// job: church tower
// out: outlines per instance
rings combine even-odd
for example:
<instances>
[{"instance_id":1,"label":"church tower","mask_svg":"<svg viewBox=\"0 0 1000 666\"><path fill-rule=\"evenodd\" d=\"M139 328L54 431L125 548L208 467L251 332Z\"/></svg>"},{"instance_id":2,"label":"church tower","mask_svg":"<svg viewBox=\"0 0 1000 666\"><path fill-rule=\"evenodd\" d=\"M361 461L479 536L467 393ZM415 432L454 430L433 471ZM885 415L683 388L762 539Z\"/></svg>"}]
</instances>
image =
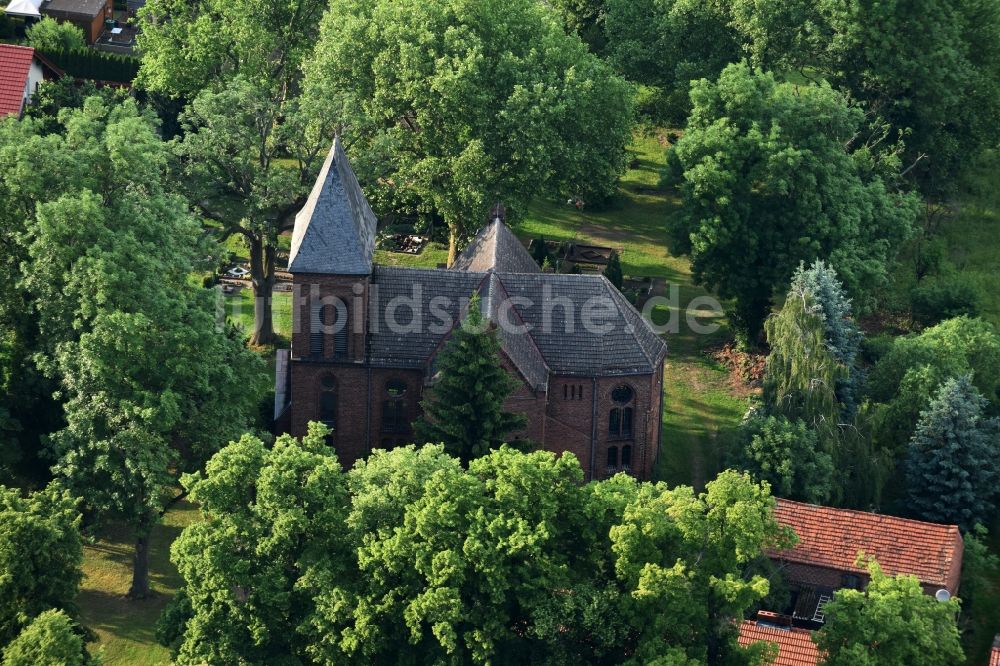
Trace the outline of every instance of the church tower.
<instances>
[{"instance_id":1,"label":"church tower","mask_svg":"<svg viewBox=\"0 0 1000 666\"><path fill-rule=\"evenodd\" d=\"M366 337L368 298L372 272L377 219L366 200L338 137L328 154L309 197L295 221L288 267L293 283L291 350L280 350L277 361L276 418L279 429L288 429L295 437L304 434L308 421L321 421L332 429L332 442L364 441L364 433L346 432L364 420L348 414L344 396L362 391L365 384Z\"/></svg>"}]
</instances>

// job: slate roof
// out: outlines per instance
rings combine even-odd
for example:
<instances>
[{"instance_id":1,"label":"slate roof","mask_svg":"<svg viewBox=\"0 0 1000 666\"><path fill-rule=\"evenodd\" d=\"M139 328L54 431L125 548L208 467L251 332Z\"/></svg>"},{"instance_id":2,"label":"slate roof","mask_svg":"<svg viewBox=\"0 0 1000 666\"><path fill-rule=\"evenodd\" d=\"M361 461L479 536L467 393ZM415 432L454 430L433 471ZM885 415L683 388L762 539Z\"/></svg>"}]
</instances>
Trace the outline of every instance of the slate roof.
<instances>
[{"instance_id":1,"label":"slate roof","mask_svg":"<svg viewBox=\"0 0 1000 666\"><path fill-rule=\"evenodd\" d=\"M493 321L510 324L499 326L502 348L531 386L544 389L549 375L608 376L654 373L667 348L614 286L602 276L484 272L401 268L377 266L373 272L370 296L369 330L371 334L370 359L376 365L387 367L427 367L461 315L473 292L480 293L485 314ZM390 318L409 330L394 333L389 326ZM414 322L411 305L419 312L419 325ZM531 328L526 333L509 330L526 326ZM584 322L600 331L593 333Z\"/></svg>"},{"instance_id":2,"label":"slate roof","mask_svg":"<svg viewBox=\"0 0 1000 666\"><path fill-rule=\"evenodd\" d=\"M373 265L374 240L377 223L338 139L334 143L304 207L296 218L289 263L289 272L340 275L370 275L368 330L368 360L375 366L432 370L434 358L461 317L473 293L479 293L485 317L498 325L502 350L532 388L545 390L550 374L589 376L648 374L654 372L667 350L664 343L611 283L604 276L544 274L499 216L483 228L450 269L412 269Z\"/></svg>"},{"instance_id":3,"label":"slate roof","mask_svg":"<svg viewBox=\"0 0 1000 666\"><path fill-rule=\"evenodd\" d=\"M19 115L24 101L25 91L34 54L34 48L4 44L0 44L0 117L11 115Z\"/></svg>"},{"instance_id":4,"label":"slate roof","mask_svg":"<svg viewBox=\"0 0 1000 666\"><path fill-rule=\"evenodd\" d=\"M777 627L751 620L746 620L740 625L738 640L739 644L745 647L754 643L763 641L777 644L779 648L779 653L772 666L816 666L819 661L819 650L813 641L811 632L805 629Z\"/></svg>"},{"instance_id":5,"label":"slate roof","mask_svg":"<svg viewBox=\"0 0 1000 666\"><path fill-rule=\"evenodd\" d=\"M476 272L485 272L491 270L508 273L541 273L540 268L522 244L504 223L498 218L483 227L453 263L451 269Z\"/></svg>"},{"instance_id":6,"label":"slate roof","mask_svg":"<svg viewBox=\"0 0 1000 666\"><path fill-rule=\"evenodd\" d=\"M850 572L868 573L855 564L859 551L877 560L887 575L907 574L916 576L923 584L946 588L953 594L957 594L964 546L958 526L938 524L858 511L831 508L779 499L775 511L776 522L794 529L800 541L794 548L775 554L784 560Z\"/></svg>"},{"instance_id":7,"label":"slate roof","mask_svg":"<svg viewBox=\"0 0 1000 666\"><path fill-rule=\"evenodd\" d=\"M346 275L368 275L372 269L377 218L371 209L345 154L339 138L337 138L325 161L307 201L296 217L289 259L289 272Z\"/></svg>"},{"instance_id":8,"label":"slate roof","mask_svg":"<svg viewBox=\"0 0 1000 666\"><path fill-rule=\"evenodd\" d=\"M105 7L106 0L48 0L41 8L41 13L59 17L78 17L91 19L102 13Z\"/></svg>"}]
</instances>

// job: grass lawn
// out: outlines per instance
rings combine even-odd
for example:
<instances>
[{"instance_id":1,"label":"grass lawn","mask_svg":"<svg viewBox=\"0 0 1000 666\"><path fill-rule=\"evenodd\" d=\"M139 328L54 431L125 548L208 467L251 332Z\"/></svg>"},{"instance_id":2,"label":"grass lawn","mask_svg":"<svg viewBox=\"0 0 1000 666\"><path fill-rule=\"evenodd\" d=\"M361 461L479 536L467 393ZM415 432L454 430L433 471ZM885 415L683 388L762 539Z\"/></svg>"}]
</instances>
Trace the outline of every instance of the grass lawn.
<instances>
[{"instance_id":1,"label":"grass lawn","mask_svg":"<svg viewBox=\"0 0 1000 666\"><path fill-rule=\"evenodd\" d=\"M165 665L170 663L169 651L155 642L154 625L162 609L181 582L176 570L169 560L169 546L184 527L197 519L198 511L191 505L182 501L165 516L163 523L154 529L150 546L150 579L154 594L151 598L141 601L132 601L125 598L131 581L133 542L127 531L118 525L109 525L94 544L85 546L83 566L84 579L78 600L83 623L97 634L97 640L89 646L93 653L102 652L104 666Z\"/></svg>"},{"instance_id":2,"label":"grass lawn","mask_svg":"<svg viewBox=\"0 0 1000 666\"><path fill-rule=\"evenodd\" d=\"M253 292L251 288L242 288L236 293L224 295L227 320L242 328L248 334L253 329L254 313L254 307ZM291 310L292 292L275 292L272 301L272 314L275 333L285 342L290 340L292 328Z\"/></svg>"},{"instance_id":3,"label":"grass lawn","mask_svg":"<svg viewBox=\"0 0 1000 666\"><path fill-rule=\"evenodd\" d=\"M399 252L391 252L383 250L377 250L375 254L375 262L380 265L416 268L434 268L441 264L446 264L448 257L448 248L445 244L433 242L426 245L420 254L415 255Z\"/></svg>"},{"instance_id":4,"label":"grass lawn","mask_svg":"<svg viewBox=\"0 0 1000 666\"><path fill-rule=\"evenodd\" d=\"M692 299L709 293L693 284L687 259L670 254L667 223L679 206L677 198L660 186L660 171L664 165L666 148L658 136L638 137L631 147L636 167L625 174L618 193L610 202L594 209L578 210L562 201L536 202L515 230L524 239L540 236L553 240L571 240L619 248L624 272L627 276L646 276L662 278L679 289L678 314L684 314ZM678 333L667 333L668 355L665 370L665 405L663 436L655 477L672 485L686 484L701 487L721 469L721 445L724 433L737 425L748 406L747 398L728 386L728 373L705 354L706 350L729 336L724 319L719 319L720 329L712 335L698 335L686 325L682 315ZM664 323L671 313L666 310L655 310L652 315L657 323Z\"/></svg>"}]
</instances>

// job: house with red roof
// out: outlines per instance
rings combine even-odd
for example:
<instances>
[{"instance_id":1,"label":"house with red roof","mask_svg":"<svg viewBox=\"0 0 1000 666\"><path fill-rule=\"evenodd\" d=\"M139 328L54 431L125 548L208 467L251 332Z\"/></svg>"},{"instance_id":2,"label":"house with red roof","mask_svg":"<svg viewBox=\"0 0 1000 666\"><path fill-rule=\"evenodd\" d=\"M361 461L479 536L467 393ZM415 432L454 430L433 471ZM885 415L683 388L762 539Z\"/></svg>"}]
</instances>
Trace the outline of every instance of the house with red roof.
<instances>
[{"instance_id":1,"label":"house with red roof","mask_svg":"<svg viewBox=\"0 0 1000 666\"><path fill-rule=\"evenodd\" d=\"M812 638L812 631L800 628L770 622L758 616L758 620L746 620L739 626L738 643L744 647L760 642L765 642L777 645L779 651L771 666L816 666L819 661L819 651Z\"/></svg>"},{"instance_id":2,"label":"house with red roof","mask_svg":"<svg viewBox=\"0 0 1000 666\"><path fill-rule=\"evenodd\" d=\"M6 44L0 44L0 118L12 115L21 116L32 95L42 81L58 76L62 73L29 47Z\"/></svg>"},{"instance_id":3,"label":"house with red roof","mask_svg":"<svg viewBox=\"0 0 1000 666\"><path fill-rule=\"evenodd\" d=\"M795 547L769 554L782 570L792 592L792 601L786 612L801 626L819 626L824 622L823 606L838 588L862 589L868 582L867 570L859 555L876 560L887 575L914 575L928 594L952 596L958 593L964 548L964 542L957 526L931 523L859 511L832 508L779 499L775 511L776 522L794 530L800 540Z\"/></svg>"},{"instance_id":4,"label":"house with red roof","mask_svg":"<svg viewBox=\"0 0 1000 666\"><path fill-rule=\"evenodd\" d=\"M989 666L1000 666L1000 635L997 635L994 640L990 656L989 662Z\"/></svg>"}]
</instances>

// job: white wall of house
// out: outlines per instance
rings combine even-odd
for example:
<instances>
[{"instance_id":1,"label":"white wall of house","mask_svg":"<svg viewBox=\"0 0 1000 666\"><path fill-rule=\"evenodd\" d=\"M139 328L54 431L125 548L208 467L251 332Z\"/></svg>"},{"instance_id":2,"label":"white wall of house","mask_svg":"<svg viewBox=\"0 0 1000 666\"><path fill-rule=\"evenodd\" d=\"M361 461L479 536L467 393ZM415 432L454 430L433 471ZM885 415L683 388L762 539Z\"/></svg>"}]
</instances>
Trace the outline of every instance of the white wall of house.
<instances>
[{"instance_id":1,"label":"white wall of house","mask_svg":"<svg viewBox=\"0 0 1000 666\"><path fill-rule=\"evenodd\" d=\"M25 86L22 104L22 113L27 105L29 104L32 96L37 89L39 85L44 79L43 69L38 60L33 58L29 71Z\"/></svg>"}]
</instances>

